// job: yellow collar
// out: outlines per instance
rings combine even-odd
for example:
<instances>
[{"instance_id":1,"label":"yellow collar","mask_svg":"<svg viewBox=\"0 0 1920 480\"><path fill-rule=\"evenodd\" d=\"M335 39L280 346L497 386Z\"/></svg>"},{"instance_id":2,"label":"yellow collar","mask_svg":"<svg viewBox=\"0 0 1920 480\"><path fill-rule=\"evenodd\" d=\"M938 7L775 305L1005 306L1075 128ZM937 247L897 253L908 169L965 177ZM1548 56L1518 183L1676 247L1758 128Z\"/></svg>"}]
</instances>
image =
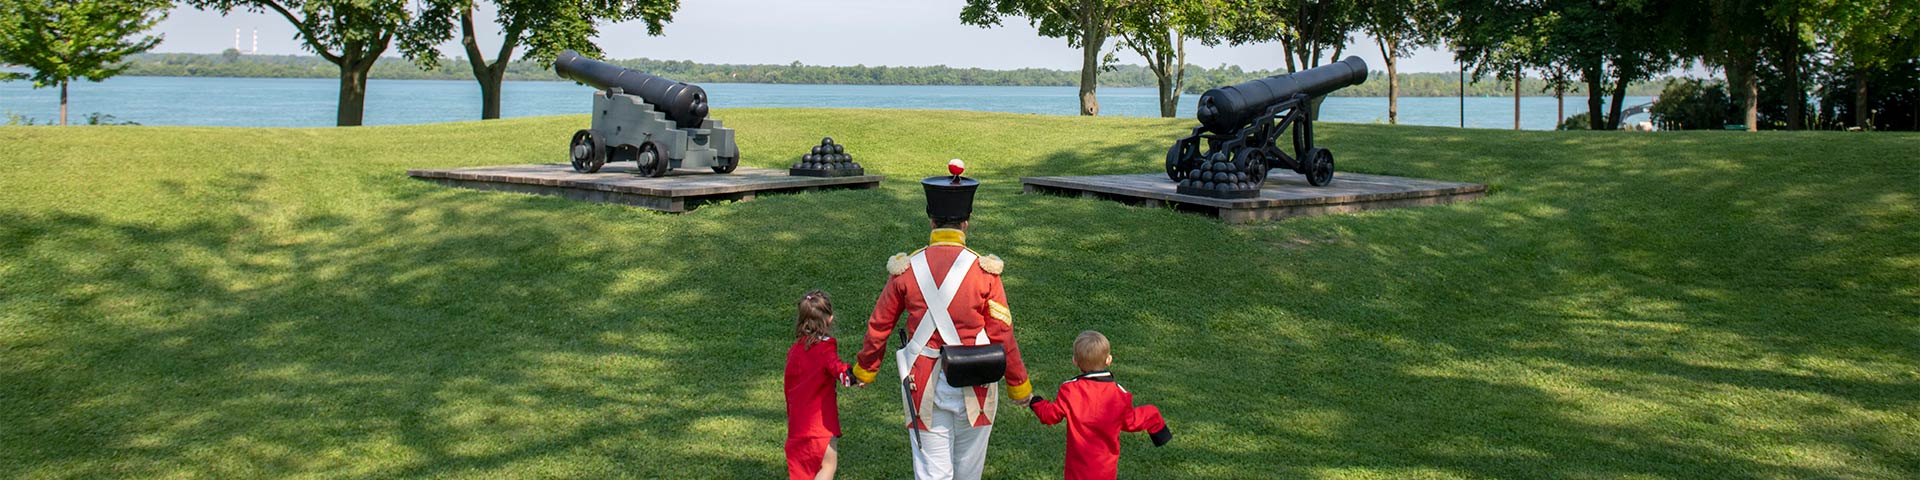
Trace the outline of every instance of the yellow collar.
<instances>
[{"instance_id":1,"label":"yellow collar","mask_svg":"<svg viewBox=\"0 0 1920 480\"><path fill-rule=\"evenodd\" d=\"M930 244L935 246L944 245L965 247L965 232L957 229L941 228L932 230L930 237Z\"/></svg>"}]
</instances>

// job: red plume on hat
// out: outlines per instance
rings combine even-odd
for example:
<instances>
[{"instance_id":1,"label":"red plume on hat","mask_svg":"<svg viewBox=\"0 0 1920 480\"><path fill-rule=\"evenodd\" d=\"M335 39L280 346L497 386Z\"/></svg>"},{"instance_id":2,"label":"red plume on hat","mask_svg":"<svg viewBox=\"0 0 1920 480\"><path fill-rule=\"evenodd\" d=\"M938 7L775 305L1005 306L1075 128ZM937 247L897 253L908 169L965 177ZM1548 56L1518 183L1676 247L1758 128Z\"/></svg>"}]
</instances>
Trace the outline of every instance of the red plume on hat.
<instances>
[{"instance_id":1,"label":"red plume on hat","mask_svg":"<svg viewBox=\"0 0 1920 480\"><path fill-rule=\"evenodd\" d=\"M927 212L930 218L950 220L965 220L970 216L974 193L981 183L976 180L962 176L965 170L965 163L959 159L952 159L947 163L947 168L951 175L946 177L938 176L928 177L922 180L927 198Z\"/></svg>"}]
</instances>

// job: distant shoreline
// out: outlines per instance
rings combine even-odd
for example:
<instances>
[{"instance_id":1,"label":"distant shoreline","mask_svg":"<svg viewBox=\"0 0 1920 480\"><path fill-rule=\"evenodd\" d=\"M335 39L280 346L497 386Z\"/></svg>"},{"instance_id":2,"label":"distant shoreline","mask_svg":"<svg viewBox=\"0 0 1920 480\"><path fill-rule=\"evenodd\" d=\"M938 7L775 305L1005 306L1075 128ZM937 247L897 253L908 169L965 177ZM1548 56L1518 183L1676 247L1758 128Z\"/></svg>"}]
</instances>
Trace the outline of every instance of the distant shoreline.
<instances>
[{"instance_id":1,"label":"distant shoreline","mask_svg":"<svg viewBox=\"0 0 1920 480\"><path fill-rule=\"evenodd\" d=\"M1021 87L1044 88L1078 88L1074 85L1026 85L1018 86L996 85L911 85L889 84L811 84L744 82L702 82L700 84L804 86L839 87L908 87L998 88ZM136 75L126 74L114 78L172 78L177 79L222 78L272 80L307 80L332 82L334 78L308 77L228 77L172 75ZM414 78L372 78L373 81L438 82L472 83L472 79ZM509 83L518 82L563 83L570 81L556 78L551 80L540 79L504 80ZM1459 95L1409 95L1403 94L1398 97L1404 99L1421 98L1459 98ZM1119 88L1152 90L1155 86L1102 85L1102 89ZM1509 98L1513 96L1509 93L1497 95L1467 95L1466 98ZM1384 95L1338 95L1344 98L1388 98ZM1552 98L1551 94L1523 94L1521 98ZM1585 100L1567 96L1568 103ZM1183 93L1183 99L1197 97L1192 93ZM1630 93L1628 97L1651 97L1655 95L1634 95Z\"/></svg>"},{"instance_id":2,"label":"distant shoreline","mask_svg":"<svg viewBox=\"0 0 1920 480\"><path fill-rule=\"evenodd\" d=\"M948 86L1078 86L1079 72L1033 68L1006 70L937 66L919 67L858 66L760 65L708 64L640 58L611 61L623 66L690 83L727 83L805 85ZM338 68L315 55L239 55L167 53L135 55L122 75L163 77L272 78L338 79ZM401 58L384 58L372 70L370 78L384 80L474 80L465 58L443 58L434 70L423 70ZM1400 73L1400 97L1456 97L1461 95L1458 72ZM1278 74L1273 71L1245 71L1234 65L1211 68L1189 65L1184 94L1197 94L1211 88ZM1101 74L1101 87L1130 87L1157 88L1157 79L1142 65L1121 65ZM510 63L504 79L518 81L565 81L537 63L523 60ZM1513 97L1512 83L1486 78L1468 83L1464 93L1470 97ZM1368 82L1337 91L1332 96L1359 97L1387 97L1387 83L1382 72L1376 71ZM1665 85L1666 77L1629 86L1627 96L1654 96ZM1544 81L1532 78L1522 81L1522 96L1551 96ZM1585 97L1576 86L1566 95Z\"/></svg>"}]
</instances>

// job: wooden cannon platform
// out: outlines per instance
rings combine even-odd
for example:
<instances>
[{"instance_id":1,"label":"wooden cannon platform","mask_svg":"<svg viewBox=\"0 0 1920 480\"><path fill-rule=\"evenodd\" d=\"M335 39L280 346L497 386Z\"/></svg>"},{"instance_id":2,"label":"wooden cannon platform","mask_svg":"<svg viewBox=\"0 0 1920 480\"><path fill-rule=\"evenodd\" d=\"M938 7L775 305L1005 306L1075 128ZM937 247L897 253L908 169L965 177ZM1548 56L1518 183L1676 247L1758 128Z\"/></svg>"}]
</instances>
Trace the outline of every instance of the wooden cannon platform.
<instances>
[{"instance_id":1,"label":"wooden cannon platform","mask_svg":"<svg viewBox=\"0 0 1920 480\"><path fill-rule=\"evenodd\" d=\"M1486 185L1390 176L1336 172L1333 182L1323 187L1310 186L1303 175L1276 171L1268 178L1258 197L1239 199L1224 199L1180 194L1176 192L1176 184L1161 173L1119 175L1023 177L1024 192L1100 198L1130 204L1163 206L1217 216L1226 222L1236 224L1304 216L1463 202L1486 196Z\"/></svg>"},{"instance_id":2,"label":"wooden cannon platform","mask_svg":"<svg viewBox=\"0 0 1920 480\"><path fill-rule=\"evenodd\" d=\"M687 212L703 204L719 201L748 201L761 194L795 192L828 189L875 189L884 177L876 175L833 177L790 176L786 170L744 167L727 174L716 174L706 170L675 170L662 177L654 178L635 173L632 165L607 165L597 173L587 174L575 172L567 163L512 165L453 169L429 169L409 170L406 174L415 178L445 185L482 190L552 195L583 201L624 204L674 213Z\"/></svg>"}]
</instances>

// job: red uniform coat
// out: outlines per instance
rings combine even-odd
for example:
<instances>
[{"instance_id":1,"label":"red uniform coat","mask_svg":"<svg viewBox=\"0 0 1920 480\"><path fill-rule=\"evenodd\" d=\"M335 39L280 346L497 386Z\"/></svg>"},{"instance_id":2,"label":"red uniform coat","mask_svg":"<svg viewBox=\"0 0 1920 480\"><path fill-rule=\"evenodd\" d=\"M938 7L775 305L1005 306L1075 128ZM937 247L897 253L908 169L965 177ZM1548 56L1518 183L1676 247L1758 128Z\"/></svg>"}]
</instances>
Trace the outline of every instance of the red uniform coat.
<instances>
[{"instance_id":1,"label":"red uniform coat","mask_svg":"<svg viewBox=\"0 0 1920 480\"><path fill-rule=\"evenodd\" d=\"M1130 393L1113 381L1110 373L1103 371L1086 374L1064 382L1054 400L1036 399L1030 406L1042 424L1053 425L1067 420L1068 432L1064 477L1071 480L1086 479L1116 479L1120 449L1119 436L1121 431L1136 432L1143 431L1152 432L1156 446L1164 444L1171 435L1156 406L1148 405L1134 407Z\"/></svg>"},{"instance_id":2,"label":"red uniform coat","mask_svg":"<svg viewBox=\"0 0 1920 480\"><path fill-rule=\"evenodd\" d=\"M809 349L802 340L797 340L788 352L784 376L784 392L787 405L788 438L823 437L839 437L841 433L835 388L841 375L847 371L847 365L837 357L837 342L829 337L823 337Z\"/></svg>"},{"instance_id":3,"label":"red uniform coat","mask_svg":"<svg viewBox=\"0 0 1920 480\"><path fill-rule=\"evenodd\" d=\"M1005 381L1008 387L1008 398L1024 401L1032 392L1012 329L1012 319L1000 277L1002 265L998 257L986 256L980 258L968 273L948 309L961 344L978 345L983 331L987 343L1003 345L1006 355ZM907 316L906 335L911 338L927 308L906 253L894 257L889 263L890 278L880 294L868 323L865 340L852 371L861 382L874 382L888 340L903 313ZM909 398L919 417L931 417L934 368L940 347L947 342L935 331L927 342L928 354L916 359L911 370L914 395ZM953 229L935 229L931 236L932 245L922 249L932 278L940 282L966 247L964 233ZM974 426L990 425L997 407L996 384L975 387L967 402L968 420ZM926 426L917 422L911 428L925 430Z\"/></svg>"}]
</instances>

